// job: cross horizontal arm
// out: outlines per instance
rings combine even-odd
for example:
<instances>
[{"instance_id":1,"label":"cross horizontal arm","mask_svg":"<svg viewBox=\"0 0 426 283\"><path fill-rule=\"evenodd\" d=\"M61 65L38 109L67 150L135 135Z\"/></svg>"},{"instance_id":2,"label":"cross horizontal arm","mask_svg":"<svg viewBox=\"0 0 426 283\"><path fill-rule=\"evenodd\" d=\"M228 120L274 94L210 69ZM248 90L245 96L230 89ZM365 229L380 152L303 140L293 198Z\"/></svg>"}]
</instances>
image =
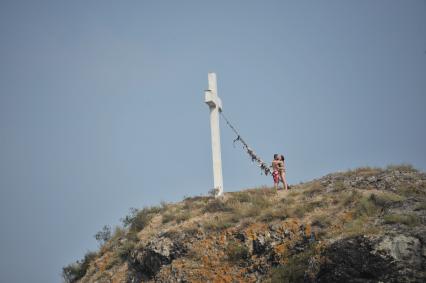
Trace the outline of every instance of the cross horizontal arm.
<instances>
[{"instance_id":1,"label":"cross horizontal arm","mask_svg":"<svg viewBox=\"0 0 426 283\"><path fill-rule=\"evenodd\" d=\"M205 90L205 103L209 105L211 107L218 107L219 111L223 110L222 109L222 103L220 98L210 90Z\"/></svg>"}]
</instances>

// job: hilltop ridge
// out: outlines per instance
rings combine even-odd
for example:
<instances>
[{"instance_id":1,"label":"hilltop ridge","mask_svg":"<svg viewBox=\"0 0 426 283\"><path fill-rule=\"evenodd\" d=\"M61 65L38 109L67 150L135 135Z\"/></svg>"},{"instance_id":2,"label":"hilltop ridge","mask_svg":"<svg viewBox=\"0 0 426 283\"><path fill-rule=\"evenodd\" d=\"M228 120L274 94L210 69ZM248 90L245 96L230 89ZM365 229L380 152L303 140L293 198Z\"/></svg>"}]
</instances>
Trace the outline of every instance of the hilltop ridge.
<instances>
[{"instance_id":1,"label":"hilltop ridge","mask_svg":"<svg viewBox=\"0 0 426 283\"><path fill-rule=\"evenodd\" d=\"M123 224L111 233L107 230L97 235L102 244L99 251L86 254L83 260L64 267L63 275L66 282L203 282L426 282L426 174L406 165L384 168L359 168L351 171L329 174L321 178L292 186L289 192L275 190L266 187L226 193L222 199L206 196L189 197L178 203L163 203L159 206L135 209L122 220Z\"/></svg>"}]
</instances>

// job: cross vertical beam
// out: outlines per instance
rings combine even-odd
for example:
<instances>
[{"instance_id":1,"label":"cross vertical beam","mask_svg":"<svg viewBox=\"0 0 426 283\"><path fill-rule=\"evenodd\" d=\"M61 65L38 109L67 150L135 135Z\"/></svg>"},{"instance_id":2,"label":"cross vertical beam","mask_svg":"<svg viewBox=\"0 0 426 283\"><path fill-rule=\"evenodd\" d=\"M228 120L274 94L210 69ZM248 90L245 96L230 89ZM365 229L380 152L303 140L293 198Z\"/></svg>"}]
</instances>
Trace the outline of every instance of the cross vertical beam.
<instances>
[{"instance_id":1,"label":"cross vertical beam","mask_svg":"<svg viewBox=\"0 0 426 283\"><path fill-rule=\"evenodd\" d=\"M205 92L205 103L209 106L210 112L211 139L212 147L213 172L214 180L214 188L216 191L216 197L220 197L223 193L223 180L222 171L221 150L220 137L219 116L219 112L222 111L222 104L220 99L217 94L217 82L215 73L208 73L208 88Z\"/></svg>"}]
</instances>

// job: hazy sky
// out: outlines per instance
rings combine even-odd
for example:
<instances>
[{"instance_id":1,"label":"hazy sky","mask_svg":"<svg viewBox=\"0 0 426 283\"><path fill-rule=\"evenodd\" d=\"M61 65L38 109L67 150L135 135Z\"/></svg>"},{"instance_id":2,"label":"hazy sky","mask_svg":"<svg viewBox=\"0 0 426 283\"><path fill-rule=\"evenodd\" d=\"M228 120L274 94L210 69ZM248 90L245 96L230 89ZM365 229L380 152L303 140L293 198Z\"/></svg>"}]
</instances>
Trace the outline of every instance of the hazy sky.
<instances>
[{"instance_id":1,"label":"hazy sky","mask_svg":"<svg viewBox=\"0 0 426 283\"><path fill-rule=\"evenodd\" d=\"M303 1L10 1L0 0L0 214L0 282L59 282L62 267L84 256L85 251L96 249L97 244L93 236L104 224L116 225L130 208L157 204L161 201L180 201L184 196L203 195L213 186L208 108L203 102L209 70L217 72L219 94L223 100L224 112L236 125L248 143L265 159L270 160L275 152L285 153L289 182L293 184L319 177L330 172L364 166L382 166L399 163L412 163L417 169L426 170L426 0ZM262 176L240 147L233 148L234 135L222 122L222 152L225 192L272 183L271 177Z\"/></svg>"}]
</instances>

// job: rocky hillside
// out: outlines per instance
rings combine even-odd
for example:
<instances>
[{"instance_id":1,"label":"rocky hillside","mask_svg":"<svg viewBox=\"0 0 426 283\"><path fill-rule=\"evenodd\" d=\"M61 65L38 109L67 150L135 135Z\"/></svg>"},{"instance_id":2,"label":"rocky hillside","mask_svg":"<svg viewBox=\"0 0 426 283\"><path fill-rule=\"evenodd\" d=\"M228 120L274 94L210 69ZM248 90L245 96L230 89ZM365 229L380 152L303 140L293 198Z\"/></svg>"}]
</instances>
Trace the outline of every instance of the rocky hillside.
<instances>
[{"instance_id":1,"label":"rocky hillside","mask_svg":"<svg viewBox=\"0 0 426 283\"><path fill-rule=\"evenodd\" d=\"M385 169L362 168L342 173L334 173L313 181L292 186L290 192L276 191L270 188L259 188L225 194L224 198L219 200L212 197L190 197L181 202L134 210L123 219L123 227L116 227L112 234L107 231L101 235L102 244L98 252L87 253L83 260L64 267L63 274L66 281L71 282L304 282L426 282L426 174L418 171L409 166L391 166Z\"/></svg>"}]
</instances>

